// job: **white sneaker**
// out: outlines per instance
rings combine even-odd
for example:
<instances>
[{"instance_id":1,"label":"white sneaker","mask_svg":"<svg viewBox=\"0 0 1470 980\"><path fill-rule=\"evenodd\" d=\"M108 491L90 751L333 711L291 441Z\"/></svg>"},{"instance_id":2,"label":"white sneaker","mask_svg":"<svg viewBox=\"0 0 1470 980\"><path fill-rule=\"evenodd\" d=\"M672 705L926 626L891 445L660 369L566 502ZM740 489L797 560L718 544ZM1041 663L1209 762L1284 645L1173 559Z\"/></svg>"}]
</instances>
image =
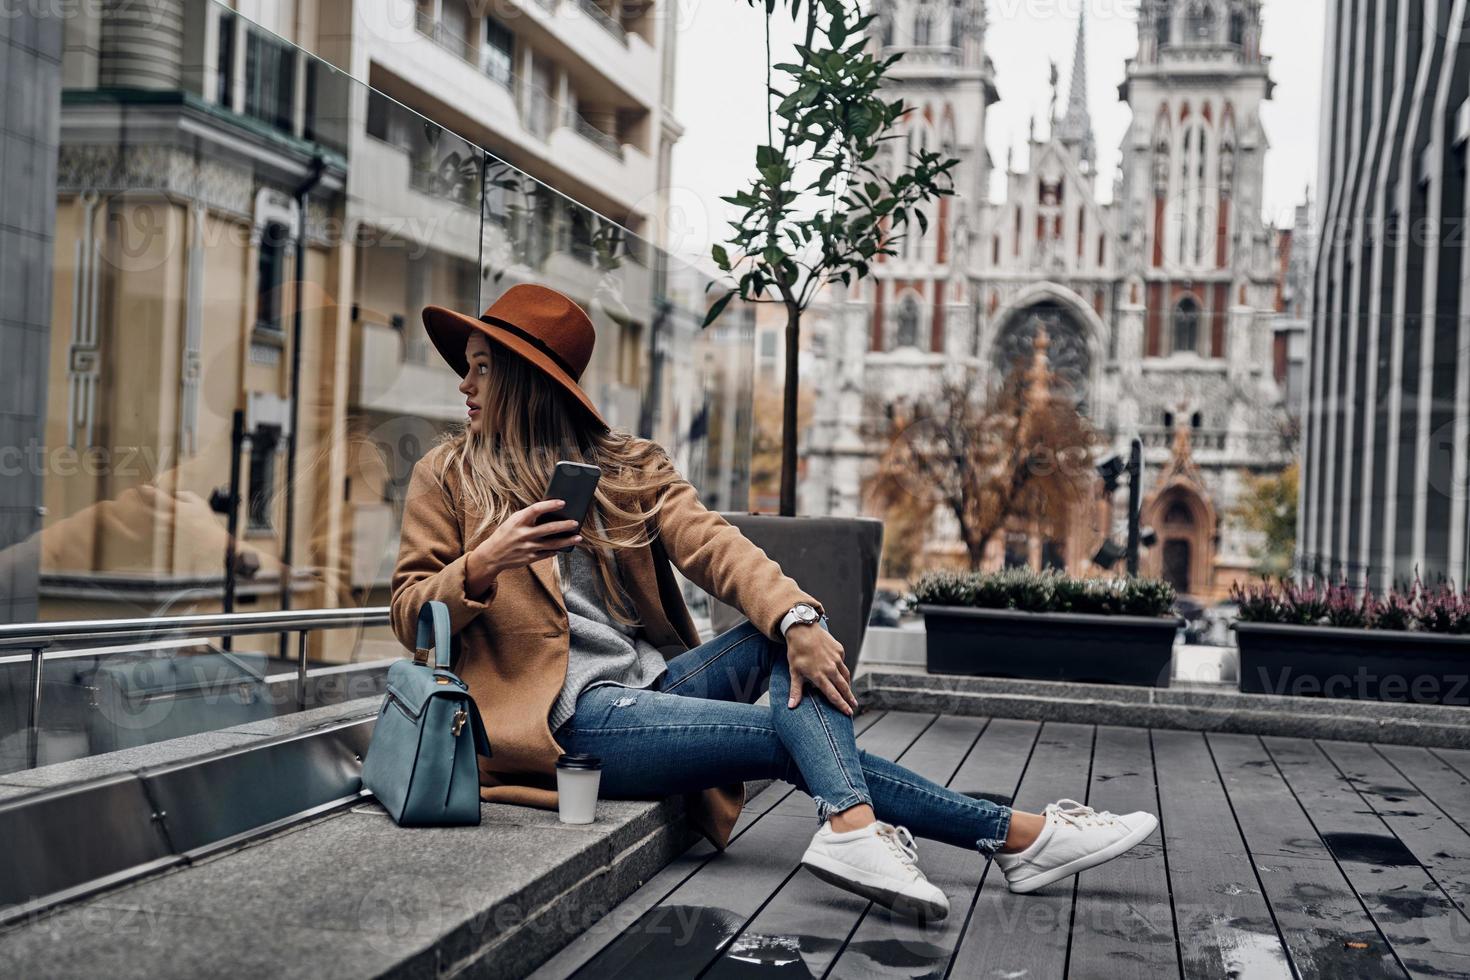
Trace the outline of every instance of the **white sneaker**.
<instances>
[{"instance_id":1,"label":"white sneaker","mask_svg":"<svg viewBox=\"0 0 1470 980\"><path fill-rule=\"evenodd\" d=\"M1044 808L1045 824L1038 838L1025 850L1014 853L996 853L994 859L1005 874L1009 890L1014 893L1029 893L1056 881L1116 858L1147 838L1157 829L1158 821L1154 815L1141 811L1119 816L1106 811L1099 812L1073 800L1065 799Z\"/></svg>"},{"instance_id":2,"label":"white sneaker","mask_svg":"<svg viewBox=\"0 0 1470 980\"><path fill-rule=\"evenodd\" d=\"M865 828L837 834L827 822L819 829L802 858L802 864L824 881L867 898L896 911L922 919L940 920L947 916L950 906L944 893L929 882L917 864L914 840L906 828L875 821Z\"/></svg>"}]
</instances>

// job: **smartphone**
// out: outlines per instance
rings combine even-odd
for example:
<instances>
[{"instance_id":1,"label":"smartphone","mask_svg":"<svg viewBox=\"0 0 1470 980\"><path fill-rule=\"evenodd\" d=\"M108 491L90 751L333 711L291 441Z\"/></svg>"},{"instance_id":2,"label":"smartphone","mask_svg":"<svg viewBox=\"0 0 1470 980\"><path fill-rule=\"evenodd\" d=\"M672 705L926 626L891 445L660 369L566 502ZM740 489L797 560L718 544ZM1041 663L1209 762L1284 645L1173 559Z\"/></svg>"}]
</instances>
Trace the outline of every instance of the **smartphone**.
<instances>
[{"instance_id":1,"label":"smartphone","mask_svg":"<svg viewBox=\"0 0 1470 980\"><path fill-rule=\"evenodd\" d=\"M590 508L600 476L600 469L594 465L565 461L558 461L543 499L562 499L565 503L561 509L544 515L537 521L537 525L574 519L580 525L585 519ZM558 549L563 552L572 551L572 547Z\"/></svg>"}]
</instances>

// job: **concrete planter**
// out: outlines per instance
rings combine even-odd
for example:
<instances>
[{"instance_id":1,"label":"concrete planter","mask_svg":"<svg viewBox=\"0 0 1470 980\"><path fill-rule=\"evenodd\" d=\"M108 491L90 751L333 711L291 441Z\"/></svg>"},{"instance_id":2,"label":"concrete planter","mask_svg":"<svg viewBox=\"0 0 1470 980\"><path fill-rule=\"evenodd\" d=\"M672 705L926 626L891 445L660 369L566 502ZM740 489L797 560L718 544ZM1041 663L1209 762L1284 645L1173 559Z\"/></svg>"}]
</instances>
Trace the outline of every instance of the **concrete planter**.
<instances>
[{"instance_id":1,"label":"concrete planter","mask_svg":"<svg viewBox=\"0 0 1470 980\"><path fill-rule=\"evenodd\" d=\"M831 631L844 648L848 669L856 671L874 598L883 537L883 522L866 518L798 517L726 512L721 515L783 567L783 571L821 602L827 614ZM712 601L711 623L717 633L734 626L744 618L741 613L717 601Z\"/></svg>"},{"instance_id":2,"label":"concrete planter","mask_svg":"<svg viewBox=\"0 0 1470 980\"><path fill-rule=\"evenodd\" d=\"M922 605L927 637L927 668L930 673L1166 687L1169 683L1175 634L1180 624L1178 619L1062 613L1044 613Z\"/></svg>"},{"instance_id":3,"label":"concrete planter","mask_svg":"<svg viewBox=\"0 0 1470 980\"><path fill-rule=\"evenodd\" d=\"M1470 706L1470 637L1411 632L1257 623L1234 623L1240 653L1239 686L1241 692L1446 705Z\"/></svg>"}]
</instances>

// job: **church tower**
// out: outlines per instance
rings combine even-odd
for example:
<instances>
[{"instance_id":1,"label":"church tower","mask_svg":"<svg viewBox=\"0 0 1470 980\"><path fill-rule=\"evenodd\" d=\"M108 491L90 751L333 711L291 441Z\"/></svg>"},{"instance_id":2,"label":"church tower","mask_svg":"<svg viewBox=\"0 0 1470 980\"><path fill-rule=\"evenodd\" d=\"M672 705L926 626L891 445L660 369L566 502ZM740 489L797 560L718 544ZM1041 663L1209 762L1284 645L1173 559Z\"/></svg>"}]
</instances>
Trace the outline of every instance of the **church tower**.
<instances>
[{"instance_id":1,"label":"church tower","mask_svg":"<svg viewBox=\"0 0 1470 980\"><path fill-rule=\"evenodd\" d=\"M895 171L915 152L923 148L961 161L951 172L955 194L926 206L927 232L910 223L895 255L880 257L868 278L848 289L831 289L823 339L824 378L814 412L809 455L813 461L802 487L802 506L810 513L858 514L864 474L872 455L862 427L875 411L873 392L890 399L922 395L946 362L976 354L978 314L971 245L985 208L991 166L985 143L988 108L998 100L993 65L985 52L986 0L873 0L869 42L880 57L903 55L888 71L884 97L902 99L909 108L888 148Z\"/></svg>"},{"instance_id":2,"label":"church tower","mask_svg":"<svg viewBox=\"0 0 1470 980\"><path fill-rule=\"evenodd\" d=\"M1240 319L1245 310L1269 308L1274 285L1270 233L1261 218L1266 140L1258 111L1272 93L1268 60L1260 54L1261 0L1143 0L1139 15L1138 56L1128 62L1120 95L1132 108L1133 121L1123 144L1122 193L1127 237L1138 263L1130 279L1144 313L1141 356L1148 358L1181 356L1234 363L1249 350L1249 324Z\"/></svg>"}]
</instances>

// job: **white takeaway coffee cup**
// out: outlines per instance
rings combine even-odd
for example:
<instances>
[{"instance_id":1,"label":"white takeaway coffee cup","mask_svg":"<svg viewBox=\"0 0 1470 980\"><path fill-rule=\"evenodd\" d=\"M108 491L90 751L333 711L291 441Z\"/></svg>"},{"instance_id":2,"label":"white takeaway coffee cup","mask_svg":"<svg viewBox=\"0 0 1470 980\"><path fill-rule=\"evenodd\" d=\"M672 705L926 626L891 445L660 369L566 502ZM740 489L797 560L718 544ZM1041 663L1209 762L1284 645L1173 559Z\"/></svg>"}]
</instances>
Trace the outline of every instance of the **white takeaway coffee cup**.
<instances>
[{"instance_id":1,"label":"white takeaway coffee cup","mask_svg":"<svg viewBox=\"0 0 1470 980\"><path fill-rule=\"evenodd\" d=\"M562 754L557 763L558 804L560 821L567 824L589 824L594 821L600 780L601 764L599 757L585 754Z\"/></svg>"}]
</instances>

